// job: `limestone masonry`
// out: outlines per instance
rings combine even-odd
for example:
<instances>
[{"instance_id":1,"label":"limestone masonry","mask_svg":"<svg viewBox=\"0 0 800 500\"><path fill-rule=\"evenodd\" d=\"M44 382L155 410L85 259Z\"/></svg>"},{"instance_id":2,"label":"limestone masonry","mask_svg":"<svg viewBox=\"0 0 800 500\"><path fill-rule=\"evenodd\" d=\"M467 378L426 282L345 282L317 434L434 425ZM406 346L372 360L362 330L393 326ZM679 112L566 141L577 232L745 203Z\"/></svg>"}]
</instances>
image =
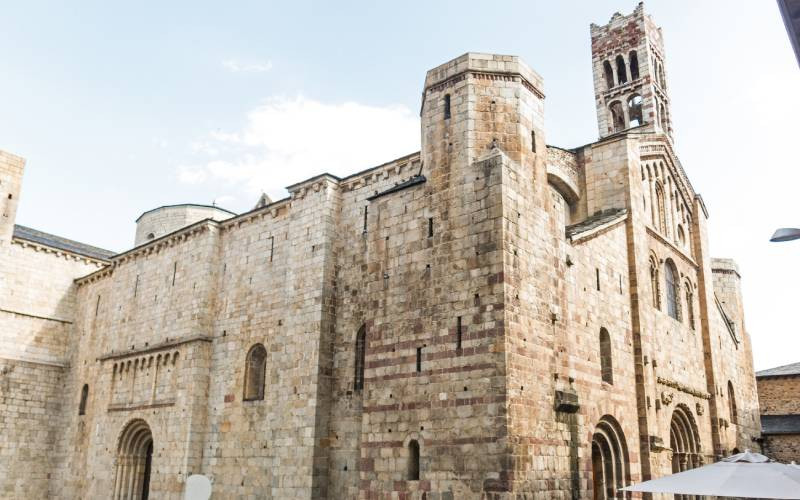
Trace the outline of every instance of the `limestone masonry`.
<instances>
[{"instance_id":1,"label":"limestone masonry","mask_svg":"<svg viewBox=\"0 0 800 500\"><path fill-rule=\"evenodd\" d=\"M421 152L342 178L325 173L288 187L289 196L236 216L216 207L177 204L145 212L138 221L135 248L116 254L14 224L25 160L0 152L0 492L1 498L130 499L181 499L186 477L203 473L213 480L213 498L330 499L560 499L625 497L621 486L700 465L744 448L759 449L760 421L749 334L745 328L739 269L732 260L711 258L707 234L708 213L675 152L662 32L640 5L628 16L615 13L607 25L590 27L599 141L568 150L546 144L543 78L515 56L468 53L431 70L425 76L421 112Z\"/></svg>"}]
</instances>

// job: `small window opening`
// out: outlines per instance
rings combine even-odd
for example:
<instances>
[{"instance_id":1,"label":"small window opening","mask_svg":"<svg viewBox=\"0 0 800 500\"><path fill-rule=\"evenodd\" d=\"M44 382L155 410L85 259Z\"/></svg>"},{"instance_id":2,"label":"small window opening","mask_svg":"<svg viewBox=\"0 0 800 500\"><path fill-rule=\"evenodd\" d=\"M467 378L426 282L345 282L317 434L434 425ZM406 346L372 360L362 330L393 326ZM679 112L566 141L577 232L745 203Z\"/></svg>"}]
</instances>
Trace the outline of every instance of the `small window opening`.
<instances>
[{"instance_id":1,"label":"small window opening","mask_svg":"<svg viewBox=\"0 0 800 500\"><path fill-rule=\"evenodd\" d=\"M154 233L148 233L146 237L147 240L151 240L155 238L155 237Z\"/></svg>"},{"instance_id":2,"label":"small window opening","mask_svg":"<svg viewBox=\"0 0 800 500\"><path fill-rule=\"evenodd\" d=\"M450 94L445 94L444 99L444 119L450 119L451 117L451 98Z\"/></svg>"},{"instance_id":3,"label":"small window opening","mask_svg":"<svg viewBox=\"0 0 800 500\"><path fill-rule=\"evenodd\" d=\"M596 287L597 291L600 291L600 275L599 268L596 268Z\"/></svg>"},{"instance_id":4,"label":"small window opening","mask_svg":"<svg viewBox=\"0 0 800 500\"><path fill-rule=\"evenodd\" d=\"M640 77L639 70L638 57L636 51L631 51L629 54L631 80L635 80Z\"/></svg>"},{"instance_id":5,"label":"small window opening","mask_svg":"<svg viewBox=\"0 0 800 500\"><path fill-rule=\"evenodd\" d=\"M601 375L603 382L613 384L613 372L612 351L612 347L609 333L605 328L601 328L599 337L600 349Z\"/></svg>"},{"instance_id":6,"label":"small window opening","mask_svg":"<svg viewBox=\"0 0 800 500\"><path fill-rule=\"evenodd\" d=\"M732 382L728 380L728 397L729 411L730 421L733 425L738 423L738 414L736 405L734 388Z\"/></svg>"},{"instance_id":7,"label":"small window opening","mask_svg":"<svg viewBox=\"0 0 800 500\"><path fill-rule=\"evenodd\" d=\"M270 251L269 262L271 262L273 261L274 253L274 236L270 236Z\"/></svg>"},{"instance_id":8,"label":"small window opening","mask_svg":"<svg viewBox=\"0 0 800 500\"><path fill-rule=\"evenodd\" d=\"M420 450L419 443L415 440L410 440L408 447L408 451L409 455L408 460L408 480L413 481L418 481L420 478Z\"/></svg>"},{"instance_id":9,"label":"small window opening","mask_svg":"<svg viewBox=\"0 0 800 500\"><path fill-rule=\"evenodd\" d=\"M246 358L244 393L244 401L260 400L264 400L264 390L266 370L266 364L267 352L265 348L262 344L256 344L249 351Z\"/></svg>"},{"instance_id":10,"label":"small window opening","mask_svg":"<svg viewBox=\"0 0 800 500\"><path fill-rule=\"evenodd\" d=\"M134 295L134 299L137 295L138 291L139 277L140 279L139 275L137 275L135 281L134 292L133 297Z\"/></svg>"},{"instance_id":11,"label":"small window opening","mask_svg":"<svg viewBox=\"0 0 800 500\"><path fill-rule=\"evenodd\" d=\"M536 136L535 131L532 130L531 133L531 150L532 152L536 152Z\"/></svg>"},{"instance_id":12,"label":"small window opening","mask_svg":"<svg viewBox=\"0 0 800 500\"><path fill-rule=\"evenodd\" d=\"M613 70L611 64L606 60L603 64L605 78L607 89L610 89L614 87L614 79Z\"/></svg>"},{"instance_id":13,"label":"small window opening","mask_svg":"<svg viewBox=\"0 0 800 500\"><path fill-rule=\"evenodd\" d=\"M173 268L172 282L172 286L176 285L175 284L176 275L177 269L177 262L175 262Z\"/></svg>"},{"instance_id":14,"label":"small window opening","mask_svg":"<svg viewBox=\"0 0 800 500\"><path fill-rule=\"evenodd\" d=\"M678 277L678 272L672 260L668 259L665 263L664 267L666 287L667 311L669 316L678 321L681 321L679 300Z\"/></svg>"},{"instance_id":15,"label":"small window opening","mask_svg":"<svg viewBox=\"0 0 800 500\"><path fill-rule=\"evenodd\" d=\"M421 372L422 362L422 347L417 347L416 352L416 370L417 372Z\"/></svg>"},{"instance_id":16,"label":"small window opening","mask_svg":"<svg viewBox=\"0 0 800 500\"><path fill-rule=\"evenodd\" d=\"M355 349L355 367L354 390L359 391L363 390L364 384L365 358L366 338L366 326L362 325L357 334Z\"/></svg>"},{"instance_id":17,"label":"small window opening","mask_svg":"<svg viewBox=\"0 0 800 500\"><path fill-rule=\"evenodd\" d=\"M610 114L611 112L612 127L614 132L619 132L625 129L625 118L623 109L622 105L619 101L615 101L609 106Z\"/></svg>"},{"instance_id":18,"label":"small window opening","mask_svg":"<svg viewBox=\"0 0 800 500\"><path fill-rule=\"evenodd\" d=\"M626 67L624 59L621 55L617 55L616 60L617 78L618 84L622 84L627 82L627 74Z\"/></svg>"},{"instance_id":19,"label":"small window opening","mask_svg":"<svg viewBox=\"0 0 800 500\"><path fill-rule=\"evenodd\" d=\"M99 294L97 297L96 304L95 317L98 316L101 297Z\"/></svg>"},{"instance_id":20,"label":"small window opening","mask_svg":"<svg viewBox=\"0 0 800 500\"><path fill-rule=\"evenodd\" d=\"M433 218L429 218L428 221L428 236L429 238L433 237Z\"/></svg>"},{"instance_id":21,"label":"small window opening","mask_svg":"<svg viewBox=\"0 0 800 500\"><path fill-rule=\"evenodd\" d=\"M634 127L642 125L644 123L643 119L642 106L643 101L642 97L638 95L634 95L629 98L627 102L628 108L629 123L629 127Z\"/></svg>"},{"instance_id":22,"label":"small window opening","mask_svg":"<svg viewBox=\"0 0 800 500\"><path fill-rule=\"evenodd\" d=\"M462 317L458 315L457 319L456 340L456 349L461 351L462 347Z\"/></svg>"},{"instance_id":23,"label":"small window opening","mask_svg":"<svg viewBox=\"0 0 800 500\"><path fill-rule=\"evenodd\" d=\"M85 415L88 397L89 388L88 384L84 384L82 388L80 401L79 408L79 415Z\"/></svg>"},{"instance_id":24,"label":"small window opening","mask_svg":"<svg viewBox=\"0 0 800 500\"><path fill-rule=\"evenodd\" d=\"M368 206L364 206L363 219L363 233L366 234L367 232L368 211Z\"/></svg>"}]
</instances>

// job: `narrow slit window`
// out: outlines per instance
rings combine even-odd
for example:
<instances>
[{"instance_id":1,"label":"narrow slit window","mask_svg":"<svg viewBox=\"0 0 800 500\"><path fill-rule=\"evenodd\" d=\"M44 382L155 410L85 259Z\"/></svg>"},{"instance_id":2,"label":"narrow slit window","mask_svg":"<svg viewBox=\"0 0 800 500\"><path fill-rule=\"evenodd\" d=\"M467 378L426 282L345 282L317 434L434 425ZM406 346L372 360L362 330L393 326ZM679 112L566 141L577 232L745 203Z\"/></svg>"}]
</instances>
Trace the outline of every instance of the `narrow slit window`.
<instances>
[{"instance_id":1,"label":"narrow slit window","mask_svg":"<svg viewBox=\"0 0 800 500\"><path fill-rule=\"evenodd\" d=\"M451 117L451 98L450 94L445 94L444 99L444 119L450 119Z\"/></svg>"},{"instance_id":2,"label":"narrow slit window","mask_svg":"<svg viewBox=\"0 0 800 500\"><path fill-rule=\"evenodd\" d=\"M88 397L89 388L88 384L84 384L82 388L80 401L79 406L79 415L85 415Z\"/></svg>"},{"instance_id":3,"label":"narrow slit window","mask_svg":"<svg viewBox=\"0 0 800 500\"><path fill-rule=\"evenodd\" d=\"M428 238L432 238L433 236L433 218L428 218Z\"/></svg>"},{"instance_id":4,"label":"narrow slit window","mask_svg":"<svg viewBox=\"0 0 800 500\"><path fill-rule=\"evenodd\" d=\"M270 249L269 262L271 262L273 261L274 253L274 236L270 236Z\"/></svg>"},{"instance_id":5,"label":"narrow slit window","mask_svg":"<svg viewBox=\"0 0 800 500\"><path fill-rule=\"evenodd\" d=\"M138 292L139 276L140 275L137 275L135 281L134 292L133 296L136 297Z\"/></svg>"},{"instance_id":6,"label":"narrow slit window","mask_svg":"<svg viewBox=\"0 0 800 500\"><path fill-rule=\"evenodd\" d=\"M596 268L596 287L597 291L600 291L600 275L599 268Z\"/></svg>"},{"instance_id":7,"label":"narrow slit window","mask_svg":"<svg viewBox=\"0 0 800 500\"><path fill-rule=\"evenodd\" d=\"M420 449L418 441L414 440L410 440L408 447L408 451L409 455L408 460L408 480L413 481L418 481L420 478Z\"/></svg>"},{"instance_id":8,"label":"narrow slit window","mask_svg":"<svg viewBox=\"0 0 800 500\"><path fill-rule=\"evenodd\" d=\"M366 326L362 325L357 334L355 349L355 366L354 389L356 391L361 391L364 386L365 354L366 346Z\"/></svg>"},{"instance_id":9,"label":"narrow slit window","mask_svg":"<svg viewBox=\"0 0 800 500\"><path fill-rule=\"evenodd\" d=\"M536 152L536 136L535 131L531 131L531 150L532 152Z\"/></svg>"},{"instance_id":10,"label":"narrow slit window","mask_svg":"<svg viewBox=\"0 0 800 500\"><path fill-rule=\"evenodd\" d=\"M417 372L421 372L422 362L422 347L417 347L416 354L416 370Z\"/></svg>"},{"instance_id":11,"label":"narrow slit window","mask_svg":"<svg viewBox=\"0 0 800 500\"><path fill-rule=\"evenodd\" d=\"M101 297L99 294L97 297L96 305L95 316L98 316Z\"/></svg>"},{"instance_id":12,"label":"narrow slit window","mask_svg":"<svg viewBox=\"0 0 800 500\"><path fill-rule=\"evenodd\" d=\"M363 218L363 233L367 233L368 210L368 205L364 207Z\"/></svg>"},{"instance_id":13,"label":"narrow slit window","mask_svg":"<svg viewBox=\"0 0 800 500\"><path fill-rule=\"evenodd\" d=\"M172 282L172 286L176 285L175 284L176 275L177 269L177 262L175 262L173 268Z\"/></svg>"},{"instance_id":14,"label":"narrow slit window","mask_svg":"<svg viewBox=\"0 0 800 500\"><path fill-rule=\"evenodd\" d=\"M462 317L458 315L457 319L456 340L456 349L461 351L462 347Z\"/></svg>"}]
</instances>

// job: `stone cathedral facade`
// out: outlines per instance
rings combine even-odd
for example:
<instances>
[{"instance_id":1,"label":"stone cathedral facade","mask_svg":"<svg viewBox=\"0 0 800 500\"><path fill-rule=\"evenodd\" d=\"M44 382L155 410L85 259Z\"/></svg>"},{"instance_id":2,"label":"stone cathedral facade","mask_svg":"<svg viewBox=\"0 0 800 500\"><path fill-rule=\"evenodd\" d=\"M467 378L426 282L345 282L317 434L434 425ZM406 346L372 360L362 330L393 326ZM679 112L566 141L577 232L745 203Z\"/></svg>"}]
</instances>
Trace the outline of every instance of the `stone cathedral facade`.
<instances>
[{"instance_id":1,"label":"stone cathedral facade","mask_svg":"<svg viewBox=\"0 0 800 500\"><path fill-rule=\"evenodd\" d=\"M180 499L187 476L202 473L213 480L213 498L332 499L414 499L623 498L623 485L708 463L734 451L758 447L760 430L755 380L736 263L710 257L707 227L710 215L675 153L662 33L640 4L630 15L615 14L607 25L590 27L599 140L570 150L547 145L544 124L545 85L541 77L517 57L468 53L430 70L425 77L421 111L421 151L343 178L324 173L288 187L289 196L238 215L213 207L178 205L154 209L139 217L135 247L117 254L14 224L25 160L0 152L0 498Z\"/></svg>"}]
</instances>

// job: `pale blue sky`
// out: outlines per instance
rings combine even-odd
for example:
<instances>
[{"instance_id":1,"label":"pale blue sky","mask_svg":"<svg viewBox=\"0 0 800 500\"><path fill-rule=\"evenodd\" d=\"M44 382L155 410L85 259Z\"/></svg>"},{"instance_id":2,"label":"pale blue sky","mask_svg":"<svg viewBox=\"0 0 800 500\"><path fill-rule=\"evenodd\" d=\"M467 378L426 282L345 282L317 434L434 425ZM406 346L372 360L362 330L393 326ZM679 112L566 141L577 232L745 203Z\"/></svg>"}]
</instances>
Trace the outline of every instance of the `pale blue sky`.
<instances>
[{"instance_id":1,"label":"pale blue sky","mask_svg":"<svg viewBox=\"0 0 800 500\"><path fill-rule=\"evenodd\" d=\"M217 203L236 212L251 209L261 188L278 198L284 186L324 171L345 175L419 149L418 114L424 71L469 50L519 55L545 78L547 143L571 148L597 139L590 61L589 23L605 24L614 12L631 13L636 1L386 2L3 2L3 28L0 32L0 148L28 158L17 223L120 251L132 246L135 217L154 206L182 202ZM736 258L742 268L747 318L758 369L800 360L800 341L793 314L800 296L800 244L769 245L767 239L776 226L800 225L797 190L800 183L800 165L797 159L800 74L774 1L654 0L644 6L664 29L676 146L689 177L708 205L713 255Z\"/></svg>"}]
</instances>

